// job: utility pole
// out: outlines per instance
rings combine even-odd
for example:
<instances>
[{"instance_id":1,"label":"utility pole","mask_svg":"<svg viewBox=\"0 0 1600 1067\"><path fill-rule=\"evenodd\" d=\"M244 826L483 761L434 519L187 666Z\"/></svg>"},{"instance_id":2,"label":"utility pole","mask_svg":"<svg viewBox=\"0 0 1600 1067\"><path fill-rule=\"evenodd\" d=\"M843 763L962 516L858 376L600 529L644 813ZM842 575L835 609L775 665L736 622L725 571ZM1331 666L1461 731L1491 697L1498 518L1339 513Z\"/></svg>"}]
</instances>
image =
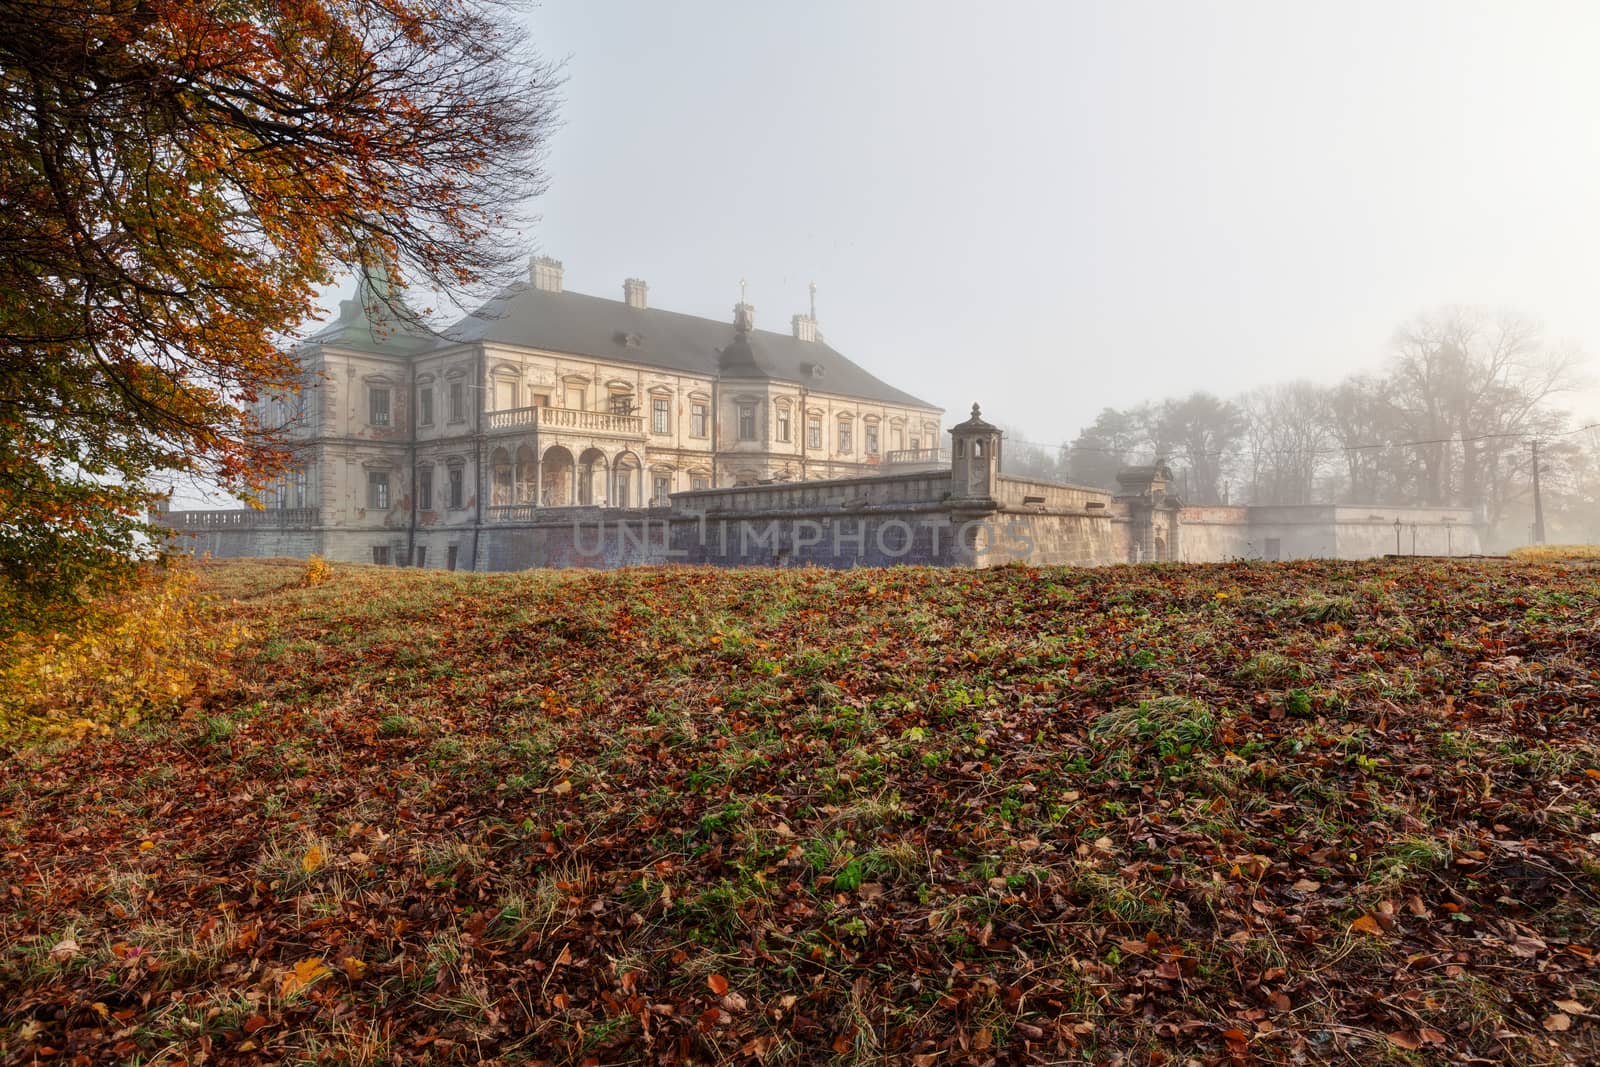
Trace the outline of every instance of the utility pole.
<instances>
[{"instance_id":1,"label":"utility pole","mask_svg":"<svg viewBox=\"0 0 1600 1067\"><path fill-rule=\"evenodd\" d=\"M1545 544L1546 536L1541 490L1541 470L1539 456L1539 441L1535 439L1531 442L1532 448L1532 480L1534 511L1532 542L1537 545Z\"/></svg>"}]
</instances>

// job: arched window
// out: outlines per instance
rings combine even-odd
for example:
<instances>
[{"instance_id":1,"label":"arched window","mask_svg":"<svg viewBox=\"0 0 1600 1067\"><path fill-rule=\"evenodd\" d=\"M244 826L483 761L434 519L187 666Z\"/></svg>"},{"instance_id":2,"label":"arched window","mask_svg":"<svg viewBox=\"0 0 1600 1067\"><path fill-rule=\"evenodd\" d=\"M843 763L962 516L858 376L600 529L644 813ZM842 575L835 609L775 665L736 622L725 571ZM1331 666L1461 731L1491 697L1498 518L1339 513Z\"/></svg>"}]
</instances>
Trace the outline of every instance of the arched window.
<instances>
[{"instance_id":1,"label":"arched window","mask_svg":"<svg viewBox=\"0 0 1600 1067\"><path fill-rule=\"evenodd\" d=\"M513 474L510 456L504 448L497 448L492 455L492 481L491 504L495 506L504 506L512 503L513 489Z\"/></svg>"},{"instance_id":2,"label":"arched window","mask_svg":"<svg viewBox=\"0 0 1600 1067\"><path fill-rule=\"evenodd\" d=\"M515 487L515 502L519 504L528 504L536 502L537 489L536 478L536 460L530 447L523 445L518 448L516 456Z\"/></svg>"}]
</instances>

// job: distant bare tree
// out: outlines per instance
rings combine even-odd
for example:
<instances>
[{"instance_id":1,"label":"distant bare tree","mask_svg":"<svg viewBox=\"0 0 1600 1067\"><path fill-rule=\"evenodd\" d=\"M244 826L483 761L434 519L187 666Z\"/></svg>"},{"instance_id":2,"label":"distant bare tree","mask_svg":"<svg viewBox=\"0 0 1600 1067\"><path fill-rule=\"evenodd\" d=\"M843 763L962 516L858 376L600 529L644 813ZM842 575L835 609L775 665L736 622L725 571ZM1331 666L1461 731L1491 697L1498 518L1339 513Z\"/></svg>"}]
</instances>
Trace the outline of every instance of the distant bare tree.
<instances>
[{"instance_id":1,"label":"distant bare tree","mask_svg":"<svg viewBox=\"0 0 1600 1067\"><path fill-rule=\"evenodd\" d=\"M1324 451L1333 439L1328 427L1329 390L1306 381L1257 388L1238 402L1246 421L1244 433L1249 471L1249 502L1261 504L1304 504L1316 501L1319 474L1329 463Z\"/></svg>"},{"instance_id":2,"label":"distant bare tree","mask_svg":"<svg viewBox=\"0 0 1600 1067\"><path fill-rule=\"evenodd\" d=\"M1052 481L1068 481L1066 445L1054 449L1028 441L1020 432L1008 427L1002 427L1005 433L1005 439L1001 454L1001 465L1003 473L1016 477Z\"/></svg>"},{"instance_id":3,"label":"distant bare tree","mask_svg":"<svg viewBox=\"0 0 1600 1067\"><path fill-rule=\"evenodd\" d=\"M1547 346L1533 320L1513 312L1490 313L1476 308L1453 307L1420 317L1398 330L1390 373L1392 402L1400 424L1414 440L1434 442L1414 448L1422 470L1418 487L1421 503L1484 506L1491 526L1500 520L1508 494L1514 490L1514 464L1507 470L1507 445L1511 435L1555 432L1565 419L1547 407L1550 399L1577 386L1581 356L1574 348Z\"/></svg>"},{"instance_id":4,"label":"distant bare tree","mask_svg":"<svg viewBox=\"0 0 1600 1067\"><path fill-rule=\"evenodd\" d=\"M1410 460L1404 450L1376 446L1398 439L1400 428L1389 396L1390 388L1386 380L1369 375L1358 375L1346 379L1328 393L1323 413L1324 427L1342 455L1343 486L1337 497L1344 502L1369 504L1404 499L1409 475L1401 469Z\"/></svg>"}]
</instances>

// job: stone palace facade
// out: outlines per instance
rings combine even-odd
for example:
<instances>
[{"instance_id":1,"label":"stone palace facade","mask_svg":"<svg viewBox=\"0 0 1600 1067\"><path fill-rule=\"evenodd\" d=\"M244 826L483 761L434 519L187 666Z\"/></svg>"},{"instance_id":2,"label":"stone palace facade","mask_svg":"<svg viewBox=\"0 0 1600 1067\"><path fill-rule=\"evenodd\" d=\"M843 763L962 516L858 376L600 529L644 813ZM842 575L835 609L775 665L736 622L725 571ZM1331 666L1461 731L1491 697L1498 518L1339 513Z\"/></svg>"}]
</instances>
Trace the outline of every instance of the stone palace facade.
<instances>
[{"instance_id":1,"label":"stone palace facade","mask_svg":"<svg viewBox=\"0 0 1600 1067\"><path fill-rule=\"evenodd\" d=\"M266 422L283 427L298 458L297 472L271 489L266 509L166 512L162 521L219 555L321 555L336 560L471 569L479 566L484 531L573 508L635 509L666 505L671 493L856 477L940 457L941 410L875 377L828 345L818 332L815 311L793 317L789 333L756 329L753 308L741 300L731 324L649 307L646 283L629 278L619 301L566 291L561 262L538 256L527 277L439 336L384 323L380 305L345 300L338 319L297 347L307 386L293 404L272 406Z\"/></svg>"}]
</instances>

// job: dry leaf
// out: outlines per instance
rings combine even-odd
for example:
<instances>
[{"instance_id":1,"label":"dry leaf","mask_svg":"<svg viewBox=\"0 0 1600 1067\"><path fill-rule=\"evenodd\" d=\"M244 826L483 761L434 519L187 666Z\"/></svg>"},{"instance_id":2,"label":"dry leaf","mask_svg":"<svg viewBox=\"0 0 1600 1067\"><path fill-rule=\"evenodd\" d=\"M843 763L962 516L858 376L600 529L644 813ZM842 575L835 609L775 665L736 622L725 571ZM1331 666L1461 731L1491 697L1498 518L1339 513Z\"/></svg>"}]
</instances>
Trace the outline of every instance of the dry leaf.
<instances>
[{"instance_id":1,"label":"dry leaf","mask_svg":"<svg viewBox=\"0 0 1600 1067\"><path fill-rule=\"evenodd\" d=\"M727 993L729 989L729 982L725 977L719 974L712 974L707 977L707 984L713 993L719 996Z\"/></svg>"},{"instance_id":2,"label":"dry leaf","mask_svg":"<svg viewBox=\"0 0 1600 1067\"><path fill-rule=\"evenodd\" d=\"M313 846L301 857L300 866L302 873L309 875L315 872L322 867L325 861L325 854L319 846Z\"/></svg>"},{"instance_id":3,"label":"dry leaf","mask_svg":"<svg viewBox=\"0 0 1600 1067\"><path fill-rule=\"evenodd\" d=\"M1571 1017L1564 1013L1558 1012L1547 1016L1543 1023L1544 1029L1551 1032L1564 1032L1570 1029L1572 1022Z\"/></svg>"},{"instance_id":4,"label":"dry leaf","mask_svg":"<svg viewBox=\"0 0 1600 1067\"><path fill-rule=\"evenodd\" d=\"M300 961L292 970L284 972L280 978L280 995L289 996L307 987L330 972L321 959L313 957Z\"/></svg>"},{"instance_id":5,"label":"dry leaf","mask_svg":"<svg viewBox=\"0 0 1600 1067\"><path fill-rule=\"evenodd\" d=\"M1364 914L1349 925L1351 930L1376 935L1381 934L1382 928L1377 919L1372 914Z\"/></svg>"}]
</instances>

